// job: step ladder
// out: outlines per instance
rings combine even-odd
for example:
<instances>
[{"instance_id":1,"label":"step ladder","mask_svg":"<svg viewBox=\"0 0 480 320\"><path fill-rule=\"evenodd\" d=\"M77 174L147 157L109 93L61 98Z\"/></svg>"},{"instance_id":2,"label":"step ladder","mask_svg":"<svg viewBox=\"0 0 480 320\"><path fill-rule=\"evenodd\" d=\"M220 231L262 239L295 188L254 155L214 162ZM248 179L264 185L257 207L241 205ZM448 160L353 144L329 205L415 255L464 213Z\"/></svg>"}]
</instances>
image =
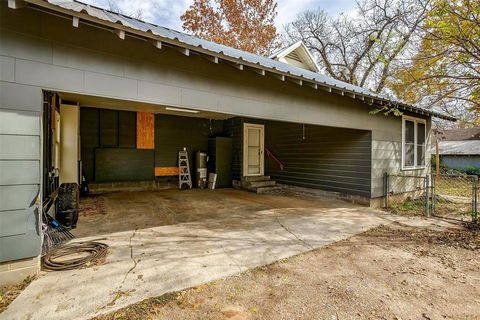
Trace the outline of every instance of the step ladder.
<instances>
[{"instance_id":1,"label":"step ladder","mask_svg":"<svg viewBox=\"0 0 480 320\"><path fill-rule=\"evenodd\" d=\"M192 183L189 164L188 158L188 154L186 150L186 148L183 149L185 150L179 151L178 157L179 175L179 189L181 190L184 184L186 184L190 190L192 187Z\"/></svg>"}]
</instances>

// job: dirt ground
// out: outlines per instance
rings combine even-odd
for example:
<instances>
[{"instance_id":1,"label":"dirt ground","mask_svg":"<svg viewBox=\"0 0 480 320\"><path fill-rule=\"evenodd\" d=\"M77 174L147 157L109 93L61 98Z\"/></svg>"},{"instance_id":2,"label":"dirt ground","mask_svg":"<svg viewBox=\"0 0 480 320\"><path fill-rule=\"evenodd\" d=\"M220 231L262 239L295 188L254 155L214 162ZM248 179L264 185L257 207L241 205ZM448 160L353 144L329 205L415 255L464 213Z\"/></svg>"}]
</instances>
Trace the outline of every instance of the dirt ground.
<instances>
[{"instance_id":1,"label":"dirt ground","mask_svg":"<svg viewBox=\"0 0 480 320\"><path fill-rule=\"evenodd\" d=\"M35 277L29 276L22 282L18 284L0 287L0 314L4 311L13 300L35 279Z\"/></svg>"},{"instance_id":2,"label":"dirt ground","mask_svg":"<svg viewBox=\"0 0 480 320\"><path fill-rule=\"evenodd\" d=\"M454 229L446 231L434 231L395 224L388 226L382 226L341 242L232 277L187 290L147 300L105 316L100 317L95 320L117 319L339 319L480 319L480 232Z\"/></svg>"}]
</instances>

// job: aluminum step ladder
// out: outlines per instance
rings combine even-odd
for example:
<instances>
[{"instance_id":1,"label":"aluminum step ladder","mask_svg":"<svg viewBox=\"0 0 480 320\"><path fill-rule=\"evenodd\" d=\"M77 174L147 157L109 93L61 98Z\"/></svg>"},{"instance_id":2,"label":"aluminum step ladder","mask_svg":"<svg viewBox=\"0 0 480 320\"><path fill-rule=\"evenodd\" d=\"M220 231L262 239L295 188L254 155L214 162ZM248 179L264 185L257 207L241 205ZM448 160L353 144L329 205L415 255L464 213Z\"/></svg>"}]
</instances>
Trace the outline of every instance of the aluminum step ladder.
<instances>
[{"instance_id":1,"label":"aluminum step ladder","mask_svg":"<svg viewBox=\"0 0 480 320\"><path fill-rule=\"evenodd\" d=\"M179 189L181 190L184 184L186 184L190 190L192 187L192 183L189 164L188 158L188 154L186 150L186 148L184 148L181 152L180 150L178 155L179 177Z\"/></svg>"}]
</instances>

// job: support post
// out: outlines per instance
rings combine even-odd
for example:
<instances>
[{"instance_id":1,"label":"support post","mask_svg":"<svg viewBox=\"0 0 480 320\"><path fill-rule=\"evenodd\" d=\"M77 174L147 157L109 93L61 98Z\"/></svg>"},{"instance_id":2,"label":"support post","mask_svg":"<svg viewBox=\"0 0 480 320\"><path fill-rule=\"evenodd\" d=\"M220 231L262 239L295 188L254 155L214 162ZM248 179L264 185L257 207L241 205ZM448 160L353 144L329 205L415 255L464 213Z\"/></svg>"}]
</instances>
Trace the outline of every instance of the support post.
<instances>
[{"instance_id":1,"label":"support post","mask_svg":"<svg viewBox=\"0 0 480 320\"><path fill-rule=\"evenodd\" d=\"M432 193L432 202L431 215L435 216L436 204L436 177L439 177L435 174L433 174L431 175Z\"/></svg>"},{"instance_id":2,"label":"support post","mask_svg":"<svg viewBox=\"0 0 480 320\"><path fill-rule=\"evenodd\" d=\"M478 176L472 176L472 222L478 222Z\"/></svg>"},{"instance_id":3,"label":"support post","mask_svg":"<svg viewBox=\"0 0 480 320\"><path fill-rule=\"evenodd\" d=\"M429 204L430 200L429 195L429 175L427 174L424 179L425 189L425 215L426 217L430 217L429 208Z\"/></svg>"},{"instance_id":4,"label":"support post","mask_svg":"<svg viewBox=\"0 0 480 320\"><path fill-rule=\"evenodd\" d=\"M384 206L387 210L389 206L389 176L387 172L385 172L384 175Z\"/></svg>"}]
</instances>

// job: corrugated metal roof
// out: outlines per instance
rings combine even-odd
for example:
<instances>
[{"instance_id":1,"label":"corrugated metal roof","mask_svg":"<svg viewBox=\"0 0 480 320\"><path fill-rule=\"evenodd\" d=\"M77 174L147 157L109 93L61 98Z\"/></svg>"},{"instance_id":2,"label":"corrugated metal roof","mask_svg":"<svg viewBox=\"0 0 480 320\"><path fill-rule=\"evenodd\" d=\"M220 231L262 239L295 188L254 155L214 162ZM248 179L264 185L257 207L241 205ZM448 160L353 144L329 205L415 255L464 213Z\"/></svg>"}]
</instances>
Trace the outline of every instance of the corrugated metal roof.
<instances>
[{"instance_id":1,"label":"corrugated metal roof","mask_svg":"<svg viewBox=\"0 0 480 320\"><path fill-rule=\"evenodd\" d=\"M451 141L474 140L480 140L480 127L475 127L471 128L464 128L444 130L434 130L434 137L439 139L441 141Z\"/></svg>"},{"instance_id":2,"label":"corrugated metal roof","mask_svg":"<svg viewBox=\"0 0 480 320\"><path fill-rule=\"evenodd\" d=\"M442 155L480 155L480 140L470 140L466 141L439 141L439 154Z\"/></svg>"},{"instance_id":3,"label":"corrugated metal roof","mask_svg":"<svg viewBox=\"0 0 480 320\"><path fill-rule=\"evenodd\" d=\"M224 56L230 58L236 62L241 64L246 62L268 70L268 71L293 76L335 89L344 90L351 93L366 97L393 103L404 109L408 109L415 112L431 115L448 120L457 120L454 118L443 114L406 104L400 101L392 99L376 93L364 88L340 81L324 75L294 66L272 59L247 52L223 45L208 41L177 31L142 21L74 0L44 0L40 2L49 3L54 6L72 11L72 15L75 13L82 13L109 23L120 24L125 27L145 33L145 37L150 37L153 35L165 39L173 40L190 47L195 47L203 49L213 54ZM38 5L39 1L31 0L25 0L27 2Z\"/></svg>"}]
</instances>

